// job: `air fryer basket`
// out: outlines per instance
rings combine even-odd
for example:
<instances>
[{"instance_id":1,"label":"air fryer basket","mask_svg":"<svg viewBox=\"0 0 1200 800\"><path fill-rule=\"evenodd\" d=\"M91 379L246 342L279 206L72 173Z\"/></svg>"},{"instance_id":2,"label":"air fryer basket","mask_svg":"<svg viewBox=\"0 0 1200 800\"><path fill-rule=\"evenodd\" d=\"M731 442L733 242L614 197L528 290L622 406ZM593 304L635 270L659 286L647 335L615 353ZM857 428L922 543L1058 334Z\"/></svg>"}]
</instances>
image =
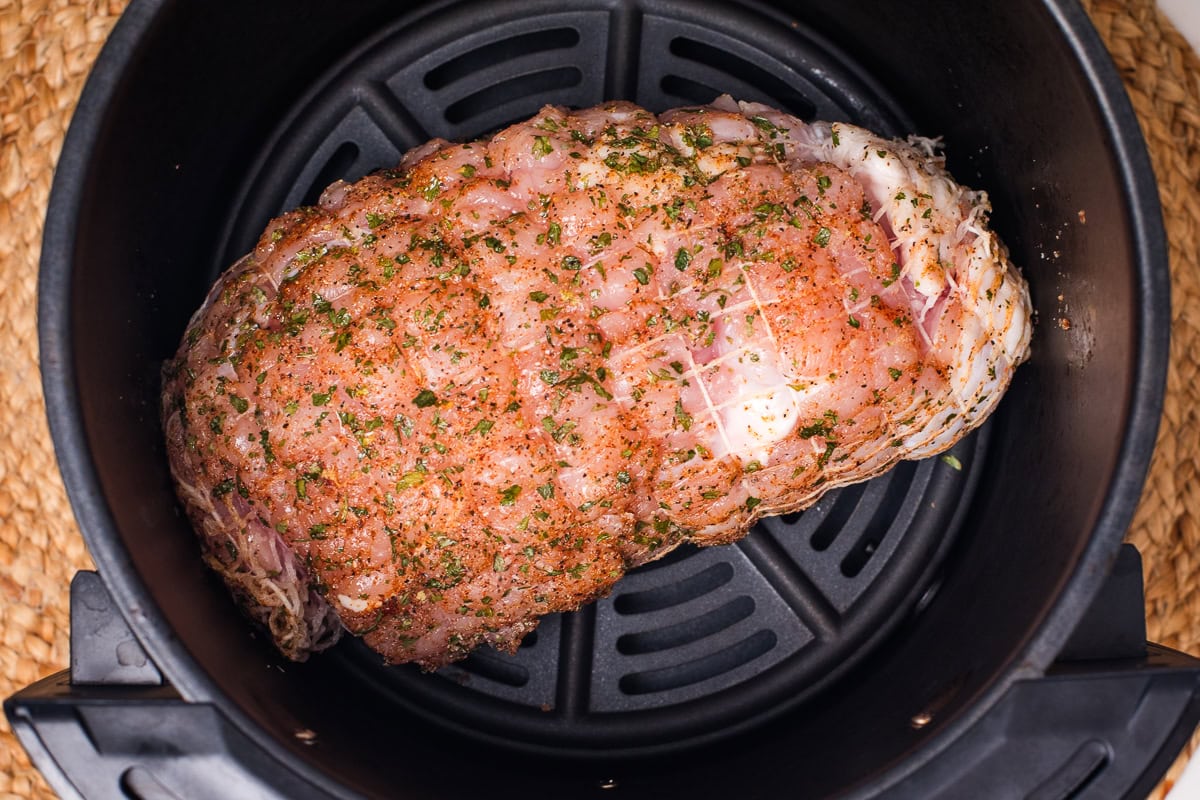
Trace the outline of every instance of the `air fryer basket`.
<instances>
[{"instance_id":1,"label":"air fryer basket","mask_svg":"<svg viewBox=\"0 0 1200 800\"><path fill-rule=\"evenodd\" d=\"M233 4L135 0L99 62L64 150L47 227L41 301L44 371L53 432L74 506L108 592L162 676L189 704L210 708L308 790L400 797L561 796L619 788L627 795L814 796L895 786L963 737L1018 681L1042 676L1084 613L1111 566L1145 473L1161 399L1168 314L1165 257L1151 172L1116 76L1080 9L1068 2L922 5L611 0L504 2ZM682 551L630 574L609 598L573 614L548 618L514 658L483 651L433 676L388 666L353 640L301 666L282 661L247 625L197 557L195 538L175 505L157 423L158 370L219 270L249 248L271 215L314 199L327 183L395 164L404 150L433 136L470 139L532 114L544 103L583 106L625 97L655 110L710 101L721 92L787 109L805 119L843 119L892 135L943 136L954 175L991 193L995 224L1030 280L1039 319L1033 352L992 422L954 448L955 459L908 463L868 484L838 490L804 513L766 521L738 546Z\"/></svg>"},{"instance_id":2,"label":"air fryer basket","mask_svg":"<svg viewBox=\"0 0 1200 800\"><path fill-rule=\"evenodd\" d=\"M879 635L913 605L961 519L979 475L984 435L957 447L958 470L939 460L906 464L870 484L846 488L802 515L769 519L754 536L733 548L685 549L630 576L612 596L575 614L545 621L515 659L480 652L432 682L413 669L378 671L376 655L363 646L345 648L366 681L385 681L437 720L454 722L510 745L535 744L542 750L604 751L679 748L698 738L716 738L792 705L853 662L864 641ZM253 246L270 216L316 199L328 183L397 162L404 151L434 136L468 140L534 113L543 102L588 107L606 98L607 70L581 67L604 62L640 67L611 77L622 93L656 110L713 100L720 91L779 106L808 119L851 119L895 136L912 129L898 103L860 74L849 59L800 25L784 30L737 7L699 7L662 2L633 29L615 30L616 15L607 8L511 9L481 29L471 11L433 15L379 35L333 71L278 129L244 182L229 216L234 226L217 264L230 263Z\"/></svg>"}]
</instances>

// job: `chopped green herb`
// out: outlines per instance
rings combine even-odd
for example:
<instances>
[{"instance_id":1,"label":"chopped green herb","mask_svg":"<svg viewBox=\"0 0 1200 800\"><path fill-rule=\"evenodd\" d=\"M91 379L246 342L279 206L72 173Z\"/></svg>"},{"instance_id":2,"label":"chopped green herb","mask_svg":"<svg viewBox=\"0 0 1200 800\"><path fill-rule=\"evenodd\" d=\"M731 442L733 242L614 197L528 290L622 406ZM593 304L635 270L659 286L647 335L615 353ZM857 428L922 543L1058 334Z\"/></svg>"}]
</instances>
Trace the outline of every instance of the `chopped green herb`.
<instances>
[{"instance_id":1,"label":"chopped green herb","mask_svg":"<svg viewBox=\"0 0 1200 800\"><path fill-rule=\"evenodd\" d=\"M393 426L399 439L401 435L408 439L412 436L414 429L414 423L412 419L402 414L396 416L393 421Z\"/></svg>"},{"instance_id":2,"label":"chopped green herb","mask_svg":"<svg viewBox=\"0 0 1200 800\"><path fill-rule=\"evenodd\" d=\"M821 247L825 247L830 243L831 237L831 230L827 227L821 226L814 236L813 241L815 244Z\"/></svg>"},{"instance_id":3,"label":"chopped green herb","mask_svg":"<svg viewBox=\"0 0 1200 800\"><path fill-rule=\"evenodd\" d=\"M689 250L686 248L680 247L675 254L674 262L675 268L679 271L686 271L692 260L692 256Z\"/></svg>"},{"instance_id":4,"label":"chopped green herb","mask_svg":"<svg viewBox=\"0 0 1200 800\"><path fill-rule=\"evenodd\" d=\"M693 423L693 417L684 410L681 400L676 400L674 408L674 416L673 427L679 428L680 426L685 431L689 430Z\"/></svg>"},{"instance_id":5,"label":"chopped green herb","mask_svg":"<svg viewBox=\"0 0 1200 800\"><path fill-rule=\"evenodd\" d=\"M432 202L440 193L442 186L440 181L437 176L432 176L422 192L424 198L428 201Z\"/></svg>"},{"instance_id":6,"label":"chopped green herb","mask_svg":"<svg viewBox=\"0 0 1200 800\"><path fill-rule=\"evenodd\" d=\"M425 481L424 473L415 470L404 473L397 482L396 487L398 491L421 486Z\"/></svg>"},{"instance_id":7,"label":"chopped green herb","mask_svg":"<svg viewBox=\"0 0 1200 800\"><path fill-rule=\"evenodd\" d=\"M899 278L901 270L900 266L897 262L893 262L891 268L890 277L883 280L882 284L885 288L891 286Z\"/></svg>"},{"instance_id":8,"label":"chopped green herb","mask_svg":"<svg viewBox=\"0 0 1200 800\"><path fill-rule=\"evenodd\" d=\"M557 382L555 385L573 389L577 389L585 385L591 385L596 394L602 398L609 401L613 400L613 396L600 382L607 373L601 369L597 373L602 376L599 380L585 372L577 372L567 378Z\"/></svg>"},{"instance_id":9,"label":"chopped green herb","mask_svg":"<svg viewBox=\"0 0 1200 800\"><path fill-rule=\"evenodd\" d=\"M957 471L962 471L962 463L957 457L952 454L944 454L941 458L941 460L953 469Z\"/></svg>"},{"instance_id":10,"label":"chopped green herb","mask_svg":"<svg viewBox=\"0 0 1200 800\"><path fill-rule=\"evenodd\" d=\"M831 439L826 441L826 447L823 453L817 458L817 466L822 469L828 462L830 457L837 446L837 442Z\"/></svg>"},{"instance_id":11,"label":"chopped green herb","mask_svg":"<svg viewBox=\"0 0 1200 800\"><path fill-rule=\"evenodd\" d=\"M505 489L499 490L501 506L510 506L514 504L522 491L522 486L515 484Z\"/></svg>"},{"instance_id":12,"label":"chopped green herb","mask_svg":"<svg viewBox=\"0 0 1200 800\"><path fill-rule=\"evenodd\" d=\"M785 208L781 204L765 202L760 204L753 209L756 219L763 221L772 218L778 218L783 216L785 212Z\"/></svg>"},{"instance_id":13,"label":"chopped green herb","mask_svg":"<svg viewBox=\"0 0 1200 800\"><path fill-rule=\"evenodd\" d=\"M829 437L833 431L833 427L838 423L838 416L836 412L831 409L826 411L821 419L809 425L801 427L798 433L801 438L808 439L818 436L825 437Z\"/></svg>"},{"instance_id":14,"label":"chopped green herb","mask_svg":"<svg viewBox=\"0 0 1200 800\"><path fill-rule=\"evenodd\" d=\"M423 389L412 400L413 404L420 408L426 408L434 405L438 402L435 393L428 389Z\"/></svg>"},{"instance_id":15,"label":"chopped green herb","mask_svg":"<svg viewBox=\"0 0 1200 800\"><path fill-rule=\"evenodd\" d=\"M269 440L269 432L265 430L260 430L260 438L263 449L263 454L265 461L269 464L275 462L276 458Z\"/></svg>"}]
</instances>

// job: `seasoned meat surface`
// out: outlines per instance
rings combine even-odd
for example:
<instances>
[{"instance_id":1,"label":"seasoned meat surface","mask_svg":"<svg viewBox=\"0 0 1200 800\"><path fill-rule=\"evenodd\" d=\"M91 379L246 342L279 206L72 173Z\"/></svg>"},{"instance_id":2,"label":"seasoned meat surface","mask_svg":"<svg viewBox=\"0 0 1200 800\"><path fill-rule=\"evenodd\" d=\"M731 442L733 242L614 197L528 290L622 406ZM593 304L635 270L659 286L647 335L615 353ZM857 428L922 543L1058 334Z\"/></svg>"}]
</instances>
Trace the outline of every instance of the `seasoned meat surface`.
<instances>
[{"instance_id":1,"label":"seasoned meat surface","mask_svg":"<svg viewBox=\"0 0 1200 800\"><path fill-rule=\"evenodd\" d=\"M1029 290L986 224L987 197L953 183L929 140L890 141L844 123L806 123L771 109L722 99L713 106L653 114L625 102L574 111L553 107L484 141L456 145L437 139L409 153L398 168L327 188L318 204L274 219L255 248L222 276L192 321L164 380L163 416L173 474L208 561L288 657L302 658L350 630L392 661L438 667L485 643L512 650L543 614L572 609L606 594L625 571L688 541L703 545L733 542L760 517L802 509L833 487L870 478L902 459L926 457L950 446L989 415L1029 348Z\"/></svg>"}]
</instances>

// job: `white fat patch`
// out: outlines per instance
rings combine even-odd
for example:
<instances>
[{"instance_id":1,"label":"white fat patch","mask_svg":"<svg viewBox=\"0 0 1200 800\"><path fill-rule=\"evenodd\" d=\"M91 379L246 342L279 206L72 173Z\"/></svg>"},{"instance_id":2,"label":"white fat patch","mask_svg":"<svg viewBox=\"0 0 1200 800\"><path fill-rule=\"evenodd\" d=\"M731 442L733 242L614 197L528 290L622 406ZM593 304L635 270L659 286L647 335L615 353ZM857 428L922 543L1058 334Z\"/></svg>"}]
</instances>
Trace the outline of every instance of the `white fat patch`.
<instances>
[{"instance_id":1,"label":"white fat patch","mask_svg":"<svg viewBox=\"0 0 1200 800\"><path fill-rule=\"evenodd\" d=\"M368 602L364 599L356 598L352 598L344 594L338 594L338 601L341 606L353 612L362 612L367 610L368 606Z\"/></svg>"},{"instance_id":2,"label":"white fat patch","mask_svg":"<svg viewBox=\"0 0 1200 800\"><path fill-rule=\"evenodd\" d=\"M738 348L722 359L720 368L712 375L707 388L722 428L725 447L745 464L755 460L767 467L771 449L795 428L799 414L801 396L790 384L794 381L780 370L777 348L772 340L765 337L765 327L760 339L742 344L736 341L743 332L737 329L727 330L727 343Z\"/></svg>"},{"instance_id":3,"label":"white fat patch","mask_svg":"<svg viewBox=\"0 0 1200 800\"><path fill-rule=\"evenodd\" d=\"M749 380L745 390L747 394L733 404L722 409L721 415L731 452L745 464L755 460L764 466L769 466L769 455L773 446L786 437L795 427L798 416L799 406L795 392L787 386L761 391L762 387L756 387ZM760 391L751 395L756 389Z\"/></svg>"},{"instance_id":4,"label":"white fat patch","mask_svg":"<svg viewBox=\"0 0 1200 800\"><path fill-rule=\"evenodd\" d=\"M745 464L755 461L767 467L771 449L794 429L799 415L800 395L793 387L795 378L786 374L781 368L778 344L769 324L769 316L759 302L751 278L746 274L746 284L763 323L752 330L740 325L729 325L725 315L716 322L717 358L708 363L716 369L707 373L701 385L719 425L724 450L740 459Z\"/></svg>"},{"instance_id":5,"label":"white fat patch","mask_svg":"<svg viewBox=\"0 0 1200 800\"><path fill-rule=\"evenodd\" d=\"M585 189L602 184L608 178L611 171L599 158L588 158L578 162L576 169L575 185L580 189Z\"/></svg>"}]
</instances>

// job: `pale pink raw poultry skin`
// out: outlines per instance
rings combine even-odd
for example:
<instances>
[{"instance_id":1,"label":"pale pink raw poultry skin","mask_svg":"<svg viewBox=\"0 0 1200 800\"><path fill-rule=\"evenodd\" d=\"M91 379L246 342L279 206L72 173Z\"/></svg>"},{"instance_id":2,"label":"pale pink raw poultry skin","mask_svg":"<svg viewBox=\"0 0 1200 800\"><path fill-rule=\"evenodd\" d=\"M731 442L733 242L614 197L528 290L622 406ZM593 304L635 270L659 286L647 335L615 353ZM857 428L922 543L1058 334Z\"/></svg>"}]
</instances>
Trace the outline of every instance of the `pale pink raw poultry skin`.
<instances>
[{"instance_id":1,"label":"pale pink raw poultry skin","mask_svg":"<svg viewBox=\"0 0 1200 800\"><path fill-rule=\"evenodd\" d=\"M545 613L569 610L604 595L626 571L688 541L705 546L736 541L762 516L803 509L831 488L874 476L903 458L921 458L948 448L989 414L1029 349L1029 291L986 222L987 197L954 184L928 140L889 141L847 124L803 123L778 111L723 99L713 106L653 114L625 102L576 111L550 107L486 140L462 145L436 140L408 154L399 168L329 187L318 204L274 219L254 250L223 275L193 319L165 378L163 416L173 474L208 561L289 658L303 658L350 630L391 661L440 667L485 642L512 651Z\"/></svg>"}]
</instances>

